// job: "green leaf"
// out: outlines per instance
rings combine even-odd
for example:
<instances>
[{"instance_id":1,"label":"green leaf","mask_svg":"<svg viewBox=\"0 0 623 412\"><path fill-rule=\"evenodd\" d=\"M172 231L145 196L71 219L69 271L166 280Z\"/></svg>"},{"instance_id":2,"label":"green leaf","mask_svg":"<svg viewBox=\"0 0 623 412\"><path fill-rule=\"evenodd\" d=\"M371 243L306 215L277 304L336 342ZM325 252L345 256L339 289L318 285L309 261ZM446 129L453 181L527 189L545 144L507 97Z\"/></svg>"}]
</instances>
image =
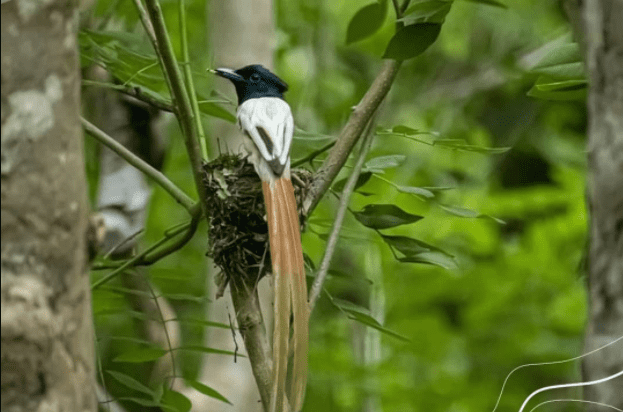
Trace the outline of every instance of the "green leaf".
<instances>
[{"instance_id":1,"label":"green leaf","mask_svg":"<svg viewBox=\"0 0 623 412\"><path fill-rule=\"evenodd\" d=\"M154 361L165 355L167 351L160 348L151 347L147 347L122 353L113 360L115 362L140 363Z\"/></svg>"},{"instance_id":2,"label":"green leaf","mask_svg":"<svg viewBox=\"0 0 623 412\"><path fill-rule=\"evenodd\" d=\"M372 172L364 172L359 174L354 190L357 190L368 182L372 176ZM337 192L342 192L347 182L348 178L345 178L340 180L333 185L333 190Z\"/></svg>"},{"instance_id":3,"label":"green leaf","mask_svg":"<svg viewBox=\"0 0 623 412\"><path fill-rule=\"evenodd\" d=\"M585 80L565 80L561 81L556 81L538 84L534 86L540 91L549 92L555 91L560 92L580 90L585 90L588 86L588 82Z\"/></svg>"},{"instance_id":4,"label":"green leaf","mask_svg":"<svg viewBox=\"0 0 623 412\"><path fill-rule=\"evenodd\" d=\"M503 220L469 209L461 207L444 205L440 204L439 206L446 212L455 216L467 218L486 218L491 219L501 224L506 224Z\"/></svg>"},{"instance_id":5,"label":"green leaf","mask_svg":"<svg viewBox=\"0 0 623 412\"><path fill-rule=\"evenodd\" d=\"M354 213L356 219L365 226L375 229L385 229L407 224L413 223L423 218L423 216L415 215L406 212L397 206L390 204L368 204L360 211Z\"/></svg>"},{"instance_id":6,"label":"green leaf","mask_svg":"<svg viewBox=\"0 0 623 412\"><path fill-rule=\"evenodd\" d=\"M436 195L430 190L425 188L420 187L406 186L396 186L397 190L403 193L413 194L427 198L432 198Z\"/></svg>"},{"instance_id":7,"label":"green leaf","mask_svg":"<svg viewBox=\"0 0 623 412\"><path fill-rule=\"evenodd\" d=\"M527 95L538 99L557 101L585 101L587 96L587 90L588 84L586 80L561 80L553 78L549 76L540 76L534 86L528 91Z\"/></svg>"},{"instance_id":8,"label":"green leaf","mask_svg":"<svg viewBox=\"0 0 623 412\"><path fill-rule=\"evenodd\" d=\"M137 50L137 47L131 46L131 42L120 41L119 33L101 32L82 30L79 35L81 57L90 64L95 62L105 67L115 78L124 83L138 86L158 94L160 99L168 99L168 90L156 56L150 51Z\"/></svg>"},{"instance_id":9,"label":"green leaf","mask_svg":"<svg viewBox=\"0 0 623 412\"><path fill-rule=\"evenodd\" d=\"M390 130L394 133L410 135L416 135L421 133L419 130L411 128L407 126L401 125L397 125L399 126L395 126Z\"/></svg>"},{"instance_id":10,"label":"green leaf","mask_svg":"<svg viewBox=\"0 0 623 412\"><path fill-rule=\"evenodd\" d=\"M510 147L506 147L494 148L468 144L465 140L461 139L437 139L432 143L436 146L441 146L463 151L473 152L485 154L498 154L503 153L511 149Z\"/></svg>"},{"instance_id":11,"label":"green leaf","mask_svg":"<svg viewBox=\"0 0 623 412\"><path fill-rule=\"evenodd\" d=\"M245 357L244 355L230 351L201 346L197 345L187 345L189 346L184 346L177 348L177 350L188 351L193 351L205 353L217 354L230 355L240 357Z\"/></svg>"},{"instance_id":12,"label":"green leaf","mask_svg":"<svg viewBox=\"0 0 623 412\"><path fill-rule=\"evenodd\" d=\"M482 5L487 5L501 8L505 9L509 9L507 5L499 1L495 0L464 0L470 2L484 4Z\"/></svg>"},{"instance_id":13,"label":"green leaf","mask_svg":"<svg viewBox=\"0 0 623 412\"><path fill-rule=\"evenodd\" d=\"M407 338L387 328L386 328L371 316L368 309L357 305L353 303L335 298L332 298L331 301L337 308L347 313L349 318L379 331L402 341L409 342L411 340Z\"/></svg>"},{"instance_id":14,"label":"green leaf","mask_svg":"<svg viewBox=\"0 0 623 412\"><path fill-rule=\"evenodd\" d=\"M413 256L401 258L400 257L399 261L405 263L416 263L429 264L441 267L448 270L454 270L458 268L456 263L453 258L449 257L442 253L436 252L424 252Z\"/></svg>"},{"instance_id":15,"label":"green leaf","mask_svg":"<svg viewBox=\"0 0 623 412\"><path fill-rule=\"evenodd\" d=\"M189 294L177 293L163 293L162 296L168 298L166 299L173 300L186 301L198 303L208 302L211 300L206 296L197 296Z\"/></svg>"},{"instance_id":16,"label":"green leaf","mask_svg":"<svg viewBox=\"0 0 623 412\"><path fill-rule=\"evenodd\" d=\"M561 78L575 78L584 79L585 77L583 66L583 60L580 48L577 43L567 43L554 48L545 56L531 69L532 72L549 75Z\"/></svg>"},{"instance_id":17,"label":"green leaf","mask_svg":"<svg viewBox=\"0 0 623 412\"><path fill-rule=\"evenodd\" d=\"M148 395L153 399L155 398L155 392L151 389L141 383L133 378L125 374L119 372L113 371L108 370L107 373L120 383L129 388Z\"/></svg>"},{"instance_id":18,"label":"green leaf","mask_svg":"<svg viewBox=\"0 0 623 412\"><path fill-rule=\"evenodd\" d=\"M422 53L436 41L441 29L441 24L437 23L418 23L406 26L397 31L390 41L383 56L385 58L400 60L405 60L416 57Z\"/></svg>"},{"instance_id":19,"label":"green leaf","mask_svg":"<svg viewBox=\"0 0 623 412\"><path fill-rule=\"evenodd\" d=\"M532 68L531 72L540 74L535 84L527 94L532 97L548 100L563 101L582 101L586 99L587 93L587 83L581 51L579 45L575 43L567 43L555 47Z\"/></svg>"},{"instance_id":20,"label":"green leaf","mask_svg":"<svg viewBox=\"0 0 623 412\"><path fill-rule=\"evenodd\" d=\"M364 170L371 171L382 171L383 169L396 167L402 164L406 159L406 155L389 155L385 156L380 156L372 159L365 163Z\"/></svg>"},{"instance_id":21,"label":"green leaf","mask_svg":"<svg viewBox=\"0 0 623 412\"><path fill-rule=\"evenodd\" d=\"M387 11L386 1L379 2L370 4L358 10L349 23L347 30L346 44L348 44L362 40L376 33L382 26L386 16L386 9Z\"/></svg>"},{"instance_id":22,"label":"green leaf","mask_svg":"<svg viewBox=\"0 0 623 412\"><path fill-rule=\"evenodd\" d=\"M147 407L161 407L163 406L160 402L152 400L134 397L121 397L119 398L115 398L116 400L133 402L139 405ZM104 406L104 410L108 410L105 408Z\"/></svg>"},{"instance_id":23,"label":"green leaf","mask_svg":"<svg viewBox=\"0 0 623 412\"><path fill-rule=\"evenodd\" d=\"M456 269L457 266L453 256L439 248L426 243L420 240L404 236L396 236L382 235L383 240L391 247L394 248L405 256L397 260L408 263L422 263L435 265L447 269Z\"/></svg>"},{"instance_id":24,"label":"green leaf","mask_svg":"<svg viewBox=\"0 0 623 412\"><path fill-rule=\"evenodd\" d=\"M192 407L192 403L187 397L180 393L176 391L172 390L165 390L165 391L161 399L162 405L164 407L169 406L173 410L177 412L188 412Z\"/></svg>"},{"instance_id":25,"label":"green leaf","mask_svg":"<svg viewBox=\"0 0 623 412\"><path fill-rule=\"evenodd\" d=\"M213 398L217 399L228 404L233 405L231 402L217 391L210 387L199 382L194 380L186 379L186 383L198 391L207 396Z\"/></svg>"},{"instance_id":26,"label":"green leaf","mask_svg":"<svg viewBox=\"0 0 623 412\"><path fill-rule=\"evenodd\" d=\"M436 23L443 23L447 14L450 10L452 5L452 0L423 0L425 1L420 1L410 6L405 12L403 17L398 21L402 21L408 24L425 22Z\"/></svg>"},{"instance_id":27,"label":"green leaf","mask_svg":"<svg viewBox=\"0 0 623 412\"><path fill-rule=\"evenodd\" d=\"M231 123L236 123L236 117L231 113L222 107L213 102L202 98L201 96L197 96L199 102L198 104L200 112L206 115L223 119Z\"/></svg>"},{"instance_id":28,"label":"green leaf","mask_svg":"<svg viewBox=\"0 0 623 412\"><path fill-rule=\"evenodd\" d=\"M329 275L335 278L340 278L345 279L349 282L356 281L360 281L369 284L373 284L372 280L364 277L357 273L348 272L334 268L330 268L328 271Z\"/></svg>"}]
</instances>

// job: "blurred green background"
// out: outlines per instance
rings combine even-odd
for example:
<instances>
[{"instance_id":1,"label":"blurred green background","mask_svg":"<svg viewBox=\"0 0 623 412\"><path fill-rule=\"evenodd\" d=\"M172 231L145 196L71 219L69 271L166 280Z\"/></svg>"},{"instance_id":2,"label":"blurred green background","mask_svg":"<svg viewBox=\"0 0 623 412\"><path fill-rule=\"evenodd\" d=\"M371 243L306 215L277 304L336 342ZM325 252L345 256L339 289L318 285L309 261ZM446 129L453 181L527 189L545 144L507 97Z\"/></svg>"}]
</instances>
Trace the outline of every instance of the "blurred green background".
<instances>
[{"instance_id":1,"label":"blurred green background","mask_svg":"<svg viewBox=\"0 0 623 412\"><path fill-rule=\"evenodd\" d=\"M380 109L376 126L387 130L401 124L425 133L414 138L462 139L479 148L510 147L504 153L481 153L425 144L396 134L377 134L369 157L405 155L395 167L376 168L371 179L352 196L351 209L358 210L371 203L394 204L408 212L425 217L418 222L383 231L387 235L404 235L426 242L454 256L454 264L437 265L398 262L379 234L347 216L326 288L333 298L366 308L384 327L408 339L404 341L351 320L323 295L311 321L310 375L305 411L439 411L464 412L492 410L507 374L520 364L560 360L580 354L586 313L583 258L586 244L586 212L584 203L586 110L584 101L538 100L527 95L537 77L528 69L539 61L538 49L553 41L571 41L570 29L558 0L502 0L507 9L466 0L455 0L436 41L423 55L405 62L388 97ZM394 30L394 15L390 4L382 29L371 37L349 45L345 42L349 20L366 2L351 0L275 0L277 43L275 70L291 86L287 96L298 127L306 132L295 139L292 156L295 160L328 142L327 136L335 136L379 70L381 55ZM206 224L202 225L190 244L148 269L148 276L170 301L180 317L203 318L206 298L215 292L206 290ZM113 287L98 289L93 295L99 358L103 371L118 370L144 383L142 364L113 362L114 357L137 348L135 324L123 295L115 291ZM543 386L579 380L579 363L523 368L509 379L498 410L517 410L529 393ZM186 0L192 66L198 92L209 97L212 81L204 69L211 66L210 46L219 39L209 39L205 2ZM92 13L95 22L108 21L98 29L127 33L132 49L151 57L131 0L99 1ZM160 188L155 186L143 245L157 241L166 229L187 219L185 212ZM303 248L315 264L319 264L338 201L330 193L311 217ZM163 172L188 193L195 193L184 147L176 123L169 122L170 143ZM179 45L177 1L161 1L175 48ZM178 352L182 375L195 379L200 365L198 352ZM203 325L181 324L184 345L201 345ZM97 180L97 146L86 136L89 175L93 190ZM108 390L117 397L144 397L104 374ZM430 188L433 198L400 192L395 186ZM546 406L549 411L575 410L562 404ZM136 402L123 402L128 410L142 410ZM213 119L204 117L208 137ZM557 396L577 397L579 392L568 391ZM235 106L223 105L232 113Z\"/></svg>"}]
</instances>

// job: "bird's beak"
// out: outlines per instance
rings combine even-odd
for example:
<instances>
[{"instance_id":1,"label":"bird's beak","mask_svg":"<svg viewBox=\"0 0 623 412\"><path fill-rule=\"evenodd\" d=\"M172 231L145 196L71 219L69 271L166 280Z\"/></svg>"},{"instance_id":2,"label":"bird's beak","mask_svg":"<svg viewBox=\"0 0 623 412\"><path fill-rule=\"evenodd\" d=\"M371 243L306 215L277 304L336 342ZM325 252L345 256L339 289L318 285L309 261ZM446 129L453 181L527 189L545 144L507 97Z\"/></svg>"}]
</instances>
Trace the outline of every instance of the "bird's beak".
<instances>
[{"instance_id":1,"label":"bird's beak","mask_svg":"<svg viewBox=\"0 0 623 412\"><path fill-rule=\"evenodd\" d=\"M244 79L241 75L237 74L234 70L226 68L219 68L215 69L210 69L209 71L219 76L230 80L233 82L243 81Z\"/></svg>"}]
</instances>

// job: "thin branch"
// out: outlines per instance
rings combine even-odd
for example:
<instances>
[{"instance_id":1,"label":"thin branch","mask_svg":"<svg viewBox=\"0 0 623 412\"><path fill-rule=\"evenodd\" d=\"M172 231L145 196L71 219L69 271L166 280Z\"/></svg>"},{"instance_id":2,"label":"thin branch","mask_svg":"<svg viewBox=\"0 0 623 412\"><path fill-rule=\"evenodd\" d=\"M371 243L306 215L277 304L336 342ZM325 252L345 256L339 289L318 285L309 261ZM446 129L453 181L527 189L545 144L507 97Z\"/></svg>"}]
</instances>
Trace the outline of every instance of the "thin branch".
<instances>
[{"instance_id":1,"label":"thin branch","mask_svg":"<svg viewBox=\"0 0 623 412\"><path fill-rule=\"evenodd\" d=\"M164 68L162 65L163 60L161 55L160 50L152 22L151 22L148 14L140 0L133 0L138 14L148 38L154 50L158 57L160 63L164 73Z\"/></svg>"},{"instance_id":2,"label":"thin branch","mask_svg":"<svg viewBox=\"0 0 623 412\"><path fill-rule=\"evenodd\" d=\"M294 168L306 163L306 162L310 162L310 163L319 155L328 150L335 145L336 141L333 141L318 149L314 151L308 155L303 158L299 159L295 161L291 164L291 167Z\"/></svg>"},{"instance_id":3,"label":"thin branch","mask_svg":"<svg viewBox=\"0 0 623 412\"><path fill-rule=\"evenodd\" d=\"M338 238L351 196L354 190L372 142L374 133L372 133L373 126L373 120L369 120L357 162L342 192L338 209L325 250L325 252L315 279L312 285L309 298L310 313L312 312L319 297L322 290L337 243Z\"/></svg>"},{"instance_id":4,"label":"thin branch","mask_svg":"<svg viewBox=\"0 0 623 412\"><path fill-rule=\"evenodd\" d=\"M154 168L94 125L82 117L81 121L85 131L116 153L130 164L152 179L166 191L179 203L190 212L196 207L194 201L172 182L162 173Z\"/></svg>"},{"instance_id":5,"label":"thin branch","mask_svg":"<svg viewBox=\"0 0 623 412\"><path fill-rule=\"evenodd\" d=\"M385 60L380 71L370 87L359 103L355 108L341 132L335 145L331 150L321 167L315 175L304 203L304 212L308 216L318 203L333 181L345 163L350 153L376 110L389 91L400 67L401 63L395 60Z\"/></svg>"},{"instance_id":6,"label":"thin branch","mask_svg":"<svg viewBox=\"0 0 623 412\"><path fill-rule=\"evenodd\" d=\"M258 387L264 412L269 410L271 393L272 367L271 350L266 336L266 332L263 320L257 292L257 287L244 281L237 281L233 280L230 285L230 290L236 314L240 334L242 335L255 379Z\"/></svg>"},{"instance_id":7,"label":"thin branch","mask_svg":"<svg viewBox=\"0 0 623 412\"><path fill-rule=\"evenodd\" d=\"M401 9L398 3L398 0L392 0L393 7L395 11L396 15L396 19L400 19L401 17Z\"/></svg>"},{"instance_id":8,"label":"thin branch","mask_svg":"<svg viewBox=\"0 0 623 412\"><path fill-rule=\"evenodd\" d=\"M190 64L190 59L188 47L185 2L184 0L178 0L179 10L180 34L180 38L182 53L185 80L191 104L193 120L195 121L195 126L201 149L204 158L208 157L206 141L198 103L195 91Z\"/></svg>"},{"instance_id":9,"label":"thin branch","mask_svg":"<svg viewBox=\"0 0 623 412\"><path fill-rule=\"evenodd\" d=\"M201 216L199 208L195 208L197 214L187 226L182 226L174 231L166 233L164 237L139 254L123 263L110 273L92 284L91 289L94 290L106 283L127 269L135 266L144 265L149 265L154 263L160 259L174 252L180 248L190 240L196 231L197 226ZM172 238L185 231L186 231L182 237L177 241L157 252L154 252ZM92 270L105 269L109 267L102 265L101 266L92 268ZM152 255L148 254L155 253Z\"/></svg>"},{"instance_id":10,"label":"thin branch","mask_svg":"<svg viewBox=\"0 0 623 412\"><path fill-rule=\"evenodd\" d=\"M195 234L201 215L201 209L197 206L194 210L195 213L192 220L167 231L162 239L140 254L139 259L134 261L132 266L148 266L173 253L185 245ZM119 263L102 263L92 265L91 270L95 270L116 269L128 262L124 261ZM184 235L174 242L160 248L159 247L184 231Z\"/></svg>"},{"instance_id":11,"label":"thin branch","mask_svg":"<svg viewBox=\"0 0 623 412\"><path fill-rule=\"evenodd\" d=\"M164 68L165 78L167 78L174 104L177 108L177 118L181 128L190 162L200 203L205 213L206 210L205 202L206 196L206 191L203 181L203 168L196 127L193 123L193 114L188 92L184 84L181 74L166 27L161 8L157 0L146 0L147 10L156 40L157 52L161 59L161 63ZM148 24L143 20L146 30L148 30ZM136 4L140 4L140 0L135 0Z\"/></svg>"},{"instance_id":12,"label":"thin branch","mask_svg":"<svg viewBox=\"0 0 623 412\"><path fill-rule=\"evenodd\" d=\"M132 86L125 84L116 84L108 82L103 82L88 80L83 80L82 82L84 86L89 86L106 88L111 89L135 98L160 110L174 113L175 109L171 104L170 100L152 95L143 91L140 87Z\"/></svg>"}]
</instances>

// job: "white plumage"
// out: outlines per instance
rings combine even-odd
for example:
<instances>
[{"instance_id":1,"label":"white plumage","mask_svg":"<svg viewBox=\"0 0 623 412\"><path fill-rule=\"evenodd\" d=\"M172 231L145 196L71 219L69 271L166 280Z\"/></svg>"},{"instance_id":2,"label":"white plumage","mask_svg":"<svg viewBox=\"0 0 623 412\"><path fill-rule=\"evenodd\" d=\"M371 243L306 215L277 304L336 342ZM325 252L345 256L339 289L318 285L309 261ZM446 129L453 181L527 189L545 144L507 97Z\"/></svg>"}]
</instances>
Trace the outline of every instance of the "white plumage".
<instances>
[{"instance_id":1,"label":"white plumage","mask_svg":"<svg viewBox=\"0 0 623 412\"><path fill-rule=\"evenodd\" d=\"M258 174L263 181L273 182L276 178L283 177L290 178L290 165L289 152L292 140L294 127L292 114L289 105L282 99L275 97L249 98L238 107L237 116L240 127L251 140L245 141L245 149L250 156L249 160L254 166Z\"/></svg>"}]
</instances>

